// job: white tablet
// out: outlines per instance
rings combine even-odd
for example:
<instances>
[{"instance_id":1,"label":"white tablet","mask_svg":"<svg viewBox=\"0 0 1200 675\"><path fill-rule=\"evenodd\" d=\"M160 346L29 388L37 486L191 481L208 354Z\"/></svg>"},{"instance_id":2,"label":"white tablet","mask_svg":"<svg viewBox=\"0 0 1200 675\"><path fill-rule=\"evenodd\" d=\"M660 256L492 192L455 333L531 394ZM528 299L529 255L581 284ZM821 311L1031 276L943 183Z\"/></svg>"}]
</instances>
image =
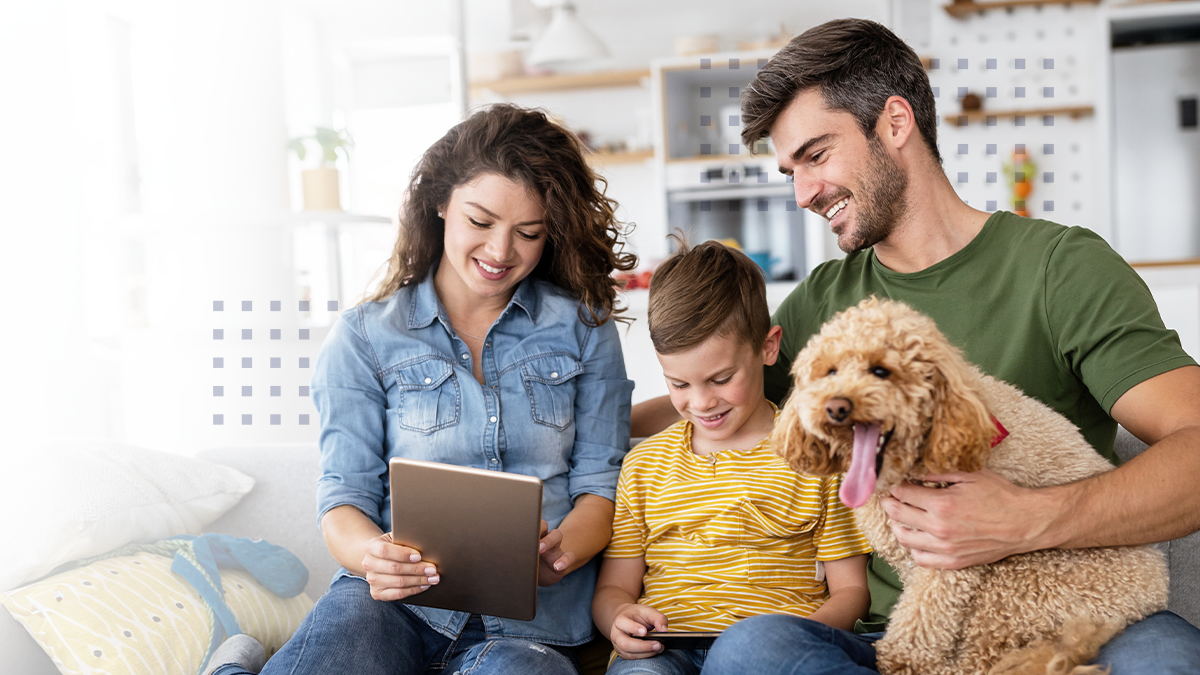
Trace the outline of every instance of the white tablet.
<instances>
[{"instance_id":1,"label":"white tablet","mask_svg":"<svg viewBox=\"0 0 1200 675\"><path fill-rule=\"evenodd\" d=\"M424 560L434 563L441 578L438 584L402 601L408 604L529 621L536 615L538 560L542 491L542 482L534 477L395 457L389 462L393 541L420 551Z\"/></svg>"}]
</instances>

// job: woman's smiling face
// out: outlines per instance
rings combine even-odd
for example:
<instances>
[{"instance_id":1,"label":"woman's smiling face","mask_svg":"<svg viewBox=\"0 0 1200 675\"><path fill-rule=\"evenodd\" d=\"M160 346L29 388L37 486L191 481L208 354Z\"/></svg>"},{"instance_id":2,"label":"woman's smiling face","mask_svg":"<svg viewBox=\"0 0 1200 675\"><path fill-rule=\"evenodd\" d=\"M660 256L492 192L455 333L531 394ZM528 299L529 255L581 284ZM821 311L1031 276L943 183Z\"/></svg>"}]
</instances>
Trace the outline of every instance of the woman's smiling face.
<instances>
[{"instance_id":1,"label":"woman's smiling face","mask_svg":"<svg viewBox=\"0 0 1200 675\"><path fill-rule=\"evenodd\" d=\"M522 185L496 173L484 173L473 180L454 189L443 213L445 224L444 248L437 276L440 290L453 293L466 293L477 298L502 298L505 302L513 295L517 286L538 264L545 246L546 230L542 200Z\"/></svg>"}]
</instances>

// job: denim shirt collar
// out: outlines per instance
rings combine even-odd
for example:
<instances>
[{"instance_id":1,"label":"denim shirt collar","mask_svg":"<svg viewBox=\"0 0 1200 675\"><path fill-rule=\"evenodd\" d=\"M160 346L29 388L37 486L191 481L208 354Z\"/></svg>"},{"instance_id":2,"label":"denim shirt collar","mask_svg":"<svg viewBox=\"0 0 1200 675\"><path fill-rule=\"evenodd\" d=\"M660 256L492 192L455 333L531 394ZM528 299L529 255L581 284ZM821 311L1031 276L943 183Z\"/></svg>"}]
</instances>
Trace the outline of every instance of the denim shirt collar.
<instances>
[{"instance_id":1,"label":"denim shirt collar","mask_svg":"<svg viewBox=\"0 0 1200 675\"><path fill-rule=\"evenodd\" d=\"M435 263L422 281L416 287L413 292L411 309L408 324L409 330L427 327L435 320L440 320L449 332L452 326L435 289L434 280L438 267ZM508 306L516 305L526 312L533 324L537 323L538 298L533 277L529 275L520 282Z\"/></svg>"}]
</instances>

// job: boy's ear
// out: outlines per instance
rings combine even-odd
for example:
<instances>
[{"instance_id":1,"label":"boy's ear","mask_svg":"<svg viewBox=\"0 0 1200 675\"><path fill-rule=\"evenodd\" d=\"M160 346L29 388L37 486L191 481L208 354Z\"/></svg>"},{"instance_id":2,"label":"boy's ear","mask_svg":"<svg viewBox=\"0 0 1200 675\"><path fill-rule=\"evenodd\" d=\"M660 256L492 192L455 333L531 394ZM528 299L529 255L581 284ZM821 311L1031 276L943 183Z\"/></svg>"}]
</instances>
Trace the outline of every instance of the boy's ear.
<instances>
[{"instance_id":1,"label":"boy's ear","mask_svg":"<svg viewBox=\"0 0 1200 675\"><path fill-rule=\"evenodd\" d=\"M771 366L775 364L778 358L781 344L782 330L781 326L775 325L770 328L764 341L763 346L763 361L765 366Z\"/></svg>"}]
</instances>

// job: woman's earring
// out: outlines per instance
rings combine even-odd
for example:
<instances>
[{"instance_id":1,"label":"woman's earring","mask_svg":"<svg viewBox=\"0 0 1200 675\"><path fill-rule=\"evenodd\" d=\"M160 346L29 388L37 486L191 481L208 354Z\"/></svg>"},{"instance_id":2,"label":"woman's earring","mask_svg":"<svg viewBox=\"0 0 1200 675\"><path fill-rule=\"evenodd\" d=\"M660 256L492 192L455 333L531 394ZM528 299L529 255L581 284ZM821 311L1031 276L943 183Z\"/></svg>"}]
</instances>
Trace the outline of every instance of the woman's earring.
<instances>
[{"instance_id":1,"label":"woman's earring","mask_svg":"<svg viewBox=\"0 0 1200 675\"><path fill-rule=\"evenodd\" d=\"M438 210L437 215L438 217L444 219L443 212L439 211Z\"/></svg>"}]
</instances>

